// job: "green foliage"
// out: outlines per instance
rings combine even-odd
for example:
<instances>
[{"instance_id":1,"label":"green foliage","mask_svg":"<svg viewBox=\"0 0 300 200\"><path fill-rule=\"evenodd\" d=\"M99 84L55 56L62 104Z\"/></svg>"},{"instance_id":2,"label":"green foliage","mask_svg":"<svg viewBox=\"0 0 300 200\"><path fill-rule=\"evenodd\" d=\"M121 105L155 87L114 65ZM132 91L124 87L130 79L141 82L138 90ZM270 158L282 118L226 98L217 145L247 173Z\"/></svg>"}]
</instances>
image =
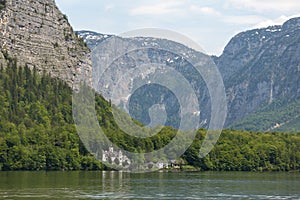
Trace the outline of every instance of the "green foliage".
<instances>
[{"instance_id":1,"label":"green foliage","mask_svg":"<svg viewBox=\"0 0 300 200\"><path fill-rule=\"evenodd\" d=\"M254 113L250 114L238 122L229 127L235 129L243 130L262 131L268 131L270 130L278 132L290 132L295 133L299 132L300 128L300 102L299 98L294 100L279 100L267 105L263 106Z\"/></svg>"},{"instance_id":2,"label":"green foliage","mask_svg":"<svg viewBox=\"0 0 300 200\"><path fill-rule=\"evenodd\" d=\"M0 110L0 165L2 170L56 170L103 169L102 164L89 154L87 152L79 139L73 123L72 112L72 108L71 89L62 81L52 78L44 73L41 77L35 69L31 70L26 66L22 68L18 68L15 59L8 59L8 66L4 69L0 68L0 101L1 105Z\"/></svg>"},{"instance_id":3,"label":"green foliage","mask_svg":"<svg viewBox=\"0 0 300 200\"><path fill-rule=\"evenodd\" d=\"M79 36L77 32L75 32L75 35L78 41L80 46L85 47L87 47L87 45L82 37Z\"/></svg>"},{"instance_id":4,"label":"green foliage","mask_svg":"<svg viewBox=\"0 0 300 200\"><path fill-rule=\"evenodd\" d=\"M6 4L6 0L0 0L0 11L5 8Z\"/></svg>"},{"instance_id":5,"label":"green foliage","mask_svg":"<svg viewBox=\"0 0 300 200\"><path fill-rule=\"evenodd\" d=\"M221 135L217 143L209 154L204 158L199 158L199 152L203 141L206 135L206 131L202 129L198 131L193 143L188 149L182 157L186 163L202 170L225 171L281 171L300 170L300 133L296 134L284 133L256 133L245 131L238 131L224 130ZM112 112L110 104L100 97L96 97L96 107L98 115L98 119L101 126L110 140L119 146L131 152L149 152L154 149L157 150L163 147L171 141L177 133L175 129L168 127L164 127L159 133L154 136L143 138L132 137L120 130L113 119ZM184 144L184 135L182 141L174 148L181 149L180 144ZM149 130L145 128L145 136ZM143 158L146 163L148 158ZM167 152L173 152L171 150ZM134 132L134 130L129 131Z\"/></svg>"},{"instance_id":6,"label":"green foliage","mask_svg":"<svg viewBox=\"0 0 300 200\"><path fill-rule=\"evenodd\" d=\"M255 133L244 131L234 131L225 130L222 133L217 143L210 153L204 158L199 159L198 155L202 139L196 139L189 149L186 152L183 157L188 163L197 167L202 170L225 171L281 171L300 170L300 134L278 133ZM203 138L206 132L200 131L197 138Z\"/></svg>"},{"instance_id":7,"label":"green foliage","mask_svg":"<svg viewBox=\"0 0 300 200\"><path fill-rule=\"evenodd\" d=\"M92 156L83 145L76 131L72 115L72 91L63 81L52 78L46 74L39 75L35 69L31 70L26 66L22 68L17 67L15 59L8 58L7 68L0 67L0 170L94 170L105 169L103 165ZM253 133L245 131L233 131L225 130L211 152L204 158L199 158L199 151L207 132L202 129L197 132L195 140L182 157L183 162L203 170L228 171L279 171L300 170L300 134L276 133ZM153 135L150 129L135 121L141 133L142 138L130 136L120 129L115 122L112 112L115 108L101 96L95 95L95 106L99 123L107 136L112 142L122 148L132 152L149 152L160 149L168 144L174 138L176 134L180 134L178 145L169 149L164 153L173 153L177 150L182 148L188 133L179 132L172 127L163 127L159 133ZM137 159L147 162L158 159L141 156ZM120 118L126 120L131 118L127 115L119 111ZM126 129L133 133L137 132L128 125Z\"/></svg>"},{"instance_id":8,"label":"green foliage","mask_svg":"<svg viewBox=\"0 0 300 200\"><path fill-rule=\"evenodd\" d=\"M63 14L63 19L67 21L68 21L68 18L66 14Z\"/></svg>"}]
</instances>

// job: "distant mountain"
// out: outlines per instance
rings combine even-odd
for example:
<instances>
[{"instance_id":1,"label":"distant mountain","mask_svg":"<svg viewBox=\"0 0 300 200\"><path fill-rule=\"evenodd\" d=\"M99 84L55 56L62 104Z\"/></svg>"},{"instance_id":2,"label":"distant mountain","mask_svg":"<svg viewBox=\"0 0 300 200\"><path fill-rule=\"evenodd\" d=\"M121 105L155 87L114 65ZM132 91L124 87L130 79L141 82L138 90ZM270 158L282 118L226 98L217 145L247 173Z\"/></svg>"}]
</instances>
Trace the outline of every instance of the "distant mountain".
<instances>
[{"instance_id":1,"label":"distant mountain","mask_svg":"<svg viewBox=\"0 0 300 200\"><path fill-rule=\"evenodd\" d=\"M273 26L262 29L257 29L244 32L237 35L231 40L220 57L214 59L224 77L228 100L229 112L226 125L236 129L243 129L259 131L274 131L278 130L283 131L300 131L299 117L300 115L300 106L299 102L300 98L300 18L295 18L287 21L281 26Z\"/></svg>"},{"instance_id":2,"label":"distant mountain","mask_svg":"<svg viewBox=\"0 0 300 200\"><path fill-rule=\"evenodd\" d=\"M217 57L212 57L219 69L223 77L226 90L228 106L228 114L226 124L227 128L252 130L255 131L281 131L300 132L300 22L300 18L293 18L284 23L282 26L271 26L266 28L247 31L240 33L233 37L224 50L221 56ZM201 121L208 124L210 116L210 104L209 95L206 87L201 84L195 86L195 90L202 94L200 99L201 115ZM187 70L183 72L187 77L192 77L193 73L188 70L188 64L174 55L167 55L162 52L154 54L156 60L165 63L171 60L173 66L182 69L186 67ZM133 42L149 42L154 40L158 47L162 43L169 42L169 45L175 45L177 48L187 52L192 56L196 56L200 53L174 42L159 39L147 38L122 38L122 40ZM112 35L105 35L87 31L80 31L76 33L85 40L90 48L93 48ZM122 69L118 72L124 72L129 68L132 63L123 61ZM144 123L148 122L149 118L140 110L141 115L140 120ZM105 86L101 84L98 87L100 91ZM149 58L154 59L149 53ZM170 105L175 102L171 100Z\"/></svg>"},{"instance_id":3,"label":"distant mountain","mask_svg":"<svg viewBox=\"0 0 300 200\"><path fill-rule=\"evenodd\" d=\"M77 31L76 34L77 34L82 38L83 38L86 43L91 50L92 50L99 44L104 40L111 37L112 35L103 34L95 32L89 31Z\"/></svg>"},{"instance_id":4,"label":"distant mountain","mask_svg":"<svg viewBox=\"0 0 300 200\"><path fill-rule=\"evenodd\" d=\"M90 52L83 40L87 42L91 49L98 45L102 45L112 35L104 35L86 31L75 34L66 17L58 10L54 0L0 0L0 147L0 170L98 170L107 168L94 158L102 161L102 147L108 148L110 144L105 142L93 125L100 125L102 130L110 141L121 149L134 153L130 158L133 164L127 168L133 170L143 167L155 170L154 162L164 160L181 150L189 137L184 132L184 137L171 127L163 127L160 132L154 135L151 129L138 126L132 127L125 123L126 132L117 124L113 111L115 106L100 96L89 92L86 86L79 88L77 76L90 75L91 69L91 61ZM226 52L219 58L213 57L224 76L230 110L228 116L227 127L254 130L299 131L299 39L298 35L299 19L294 19L285 24L287 30L279 37L256 47L251 46L252 57L242 56L247 62L238 61L230 66L230 59L226 59ZM138 87L140 82L149 82L154 69L164 75L169 67L181 73L189 82L198 97L201 110L197 113L191 105L193 98L182 91L178 92L187 102L188 112L194 111L195 117L200 117L202 126L206 128L210 117L210 100L207 86L190 63L183 58L210 60L210 57L173 41L151 38L115 38L126 47L133 45L145 47L143 52L133 51L115 59L110 68L104 71L109 76L102 76L101 69L93 69L100 78L95 84L99 92L104 96L114 92L110 89L117 85L121 94L127 94L128 89ZM198 155L206 134L206 130L198 130L194 142L182 157L182 161L203 170L230 171L254 171L273 170L280 171L299 170L299 137L283 133L253 134L243 131L224 131L212 152L206 158L200 159ZM138 89L131 99L134 117L145 124L149 123L150 117L147 111L151 108L153 103L166 105L156 108L159 112L165 108L168 119L166 125L178 127L178 116L180 112L177 101L173 94L164 88L153 85L149 90ZM242 38L231 42L232 48L228 47L229 56L237 60L244 50ZM106 164L111 163L118 164L111 167L118 169L127 164L111 157ZM165 66L160 68L147 68L151 71L144 71L143 64L151 62ZM95 97L95 104L85 107L80 105L91 103L90 99L83 98L89 94ZM126 78L130 84L118 85L118 77ZM130 99L126 96L117 104L121 107ZM175 87L179 85L176 80L172 82L166 77L170 87ZM158 50L160 47L176 50L180 55L173 52ZM119 112L121 119L129 119L128 115ZM117 45L110 50L117 52L122 46ZM126 133L137 133L144 137L137 137ZM82 104L76 104L76 99L83 100ZM281 28L274 32L284 32L285 28ZM79 136L76 131L88 133ZM207 68L209 62L203 62ZM125 73L133 69L134 73ZM75 95L79 91L84 95ZM89 111L96 110L95 114ZM99 123L93 123L97 119ZM83 118L83 122L78 119Z\"/></svg>"},{"instance_id":5,"label":"distant mountain","mask_svg":"<svg viewBox=\"0 0 300 200\"><path fill-rule=\"evenodd\" d=\"M148 124L151 122L148 110L155 104L165 104L165 108L157 108L156 112L166 111L167 119L166 125L172 126L176 128L180 126L179 116L181 111L179 107L179 103L175 96L165 88L154 85L150 86L146 89L138 89L141 83L151 83L151 79L155 78L156 74L166 74L170 72L166 69L169 67L177 70L192 84L198 96L201 109L200 118L202 123L206 128L210 118L210 100L208 91L201 77L189 62L181 56L175 53L179 51L181 55L191 58L210 57L178 43L164 39L150 38L141 37L135 38L126 38L114 37L118 41L119 49L124 48L128 45L130 46L141 47L142 50L135 51L131 51L127 54L115 60L111 67L105 70L106 77L101 74L104 66L99 63L100 68L93 69L97 77L101 77L98 82L94 83L96 90L104 96L107 100L112 98L113 90L117 87L121 95L111 101L125 110L127 103L132 102L127 106L133 108L130 113L136 119L144 124ZM77 34L84 39L89 47L93 49L98 45L106 45L103 41L112 36L86 31L78 31ZM185 98L186 102L193 102L192 96L182 94L186 91L179 91L179 95ZM183 113L198 113L196 109L192 106L187 106L188 107ZM102 55L96 50L92 51L94 62ZM156 64L163 64L158 68L155 66L147 65L148 69L143 69L139 67L149 63ZM119 77L127 81L126 84L117 85ZM130 94L128 91L137 89L134 94L129 101ZM115 48L106 50L113 56ZM176 49L176 52L162 50L164 49ZM169 82L174 88L178 82ZM153 126L157 125L162 123L154 123ZM130 71L133 73L126 73Z\"/></svg>"}]
</instances>

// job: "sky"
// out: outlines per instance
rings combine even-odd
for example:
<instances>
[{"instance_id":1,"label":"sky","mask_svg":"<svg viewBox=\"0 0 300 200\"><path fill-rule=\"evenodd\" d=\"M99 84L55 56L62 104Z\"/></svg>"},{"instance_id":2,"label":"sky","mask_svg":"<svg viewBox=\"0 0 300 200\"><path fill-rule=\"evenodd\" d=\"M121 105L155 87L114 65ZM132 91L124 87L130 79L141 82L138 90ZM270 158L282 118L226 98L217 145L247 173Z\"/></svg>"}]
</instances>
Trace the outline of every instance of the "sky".
<instances>
[{"instance_id":1,"label":"sky","mask_svg":"<svg viewBox=\"0 0 300 200\"><path fill-rule=\"evenodd\" d=\"M234 35L240 32L255 28L262 28L271 25L279 25L291 18L300 16L300 0L198 0L111 0L107 1L101 0L90 0L86 1L80 0L56 0L57 5L62 12L67 15L70 22L75 30L89 30L107 34L120 34L137 29L146 28L156 28L165 29L177 32L188 37L200 45L205 52L212 55L220 55L225 46Z\"/></svg>"}]
</instances>

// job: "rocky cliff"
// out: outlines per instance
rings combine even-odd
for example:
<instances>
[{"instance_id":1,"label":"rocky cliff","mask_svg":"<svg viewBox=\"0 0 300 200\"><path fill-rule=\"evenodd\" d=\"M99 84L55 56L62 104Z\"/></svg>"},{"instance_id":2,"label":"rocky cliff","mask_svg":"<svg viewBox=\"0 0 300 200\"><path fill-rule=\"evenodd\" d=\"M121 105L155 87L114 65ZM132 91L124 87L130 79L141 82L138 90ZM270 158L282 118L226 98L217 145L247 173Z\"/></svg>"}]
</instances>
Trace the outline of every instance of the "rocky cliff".
<instances>
[{"instance_id":1,"label":"rocky cliff","mask_svg":"<svg viewBox=\"0 0 300 200\"><path fill-rule=\"evenodd\" d=\"M287 21L283 25L251 30L240 33L233 37L224 50L223 54L219 57L213 57L213 58L223 77L227 96L228 112L226 127L237 129L243 129L259 131L281 131L298 132L300 129L300 18L295 18ZM147 59L153 59L162 63L166 63L170 66L175 66L184 73L186 77L193 77L193 73L188 70L188 65L183 62L174 55L168 55L159 53L153 54L149 53ZM195 90L198 94L202 94L199 99L201 108L202 108L200 117L203 122L208 122L209 118L210 106L209 96L205 87L201 85L195 85ZM107 36L93 32L83 31L77 32L87 43L92 48L102 43ZM195 51L186 49L175 43L170 41L169 45L175 46L189 52L190 55L198 55ZM131 42L149 43L152 38L135 38ZM121 70L125 70L130 67L130 62L120 62ZM149 121L144 119L146 115L144 113L140 119L142 122ZM157 45L161 45L162 40L156 40ZM98 90L103 90L103 86L98 85ZM114 78L116 73L111 73L112 79ZM113 85L113 80L108 83Z\"/></svg>"},{"instance_id":2,"label":"rocky cliff","mask_svg":"<svg viewBox=\"0 0 300 200\"><path fill-rule=\"evenodd\" d=\"M210 95L203 76L209 70L211 74L217 67L210 64L210 57L174 41L164 39L147 37L124 38L87 31L78 31L78 35L83 38L92 50L93 72L95 79L94 85L97 91L108 100L130 113L131 116L144 124L151 124L172 126L176 128L180 127L180 114L187 116L192 113L192 116L200 116L200 126L208 128L211 116L211 106ZM111 56L113 61L110 66L105 66L106 62L110 63L105 55ZM188 88L194 90L188 94ZM198 108L195 107L196 101L199 103ZM164 117L167 123L162 123ZM198 69L192 63L196 63ZM193 99L193 93L197 98ZM199 74L198 70L202 72L203 74ZM182 99L179 106L179 99ZM162 84L154 85L158 82ZM118 51L122 52L120 56Z\"/></svg>"},{"instance_id":3,"label":"rocky cliff","mask_svg":"<svg viewBox=\"0 0 300 200\"><path fill-rule=\"evenodd\" d=\"M0 16L0 46L1 50L0 57L0 62L5 66L5 58L8 56L17 58L18 64L22 66L27 65L32 68L35 67L40 71L45 71L53 77L57 77L63 79L73 88L75 77L84 74L88 74L91 70L90 51L78 37L73 33L73 29L68 22L67 17L59 11L54 0L6 0L6 4L1 11Z\"/></svg>"},{"instance_id":4,"label":"rocky cliff","mask_svg":"<svg viewBox=\"0 0 300 200\"><path fill-rule=\"evenodd\" d=\"M283 125L298 118L300 114L299 103L295 103L300 99L300 18L293 18L284 23L282 26L272 26L265 28L252 30L240 33L233 38L226 47L223 53L219 58L214 58L217 64L224 77L228 100L229 110L227 121L227 125L235 128L239 128L254 130L269 130L278 129L277 123ZM251 114L251 120L244 121L249 114ZM284 107L289 108L285 113L281 112ZM290 108L291 103L294 108ZM255 118L260 120L254 120Z\"/></svg>"}]
</instances>

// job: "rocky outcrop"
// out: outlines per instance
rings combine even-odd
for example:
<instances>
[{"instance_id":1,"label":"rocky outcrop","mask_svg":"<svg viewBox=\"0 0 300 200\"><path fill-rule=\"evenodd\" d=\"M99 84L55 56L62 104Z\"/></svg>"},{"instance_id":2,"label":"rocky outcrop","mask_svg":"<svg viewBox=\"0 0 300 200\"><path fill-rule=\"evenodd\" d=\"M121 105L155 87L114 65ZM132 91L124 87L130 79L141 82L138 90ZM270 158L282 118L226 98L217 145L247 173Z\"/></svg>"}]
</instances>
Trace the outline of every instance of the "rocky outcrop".
<instances>
[{"instance_id":1,"label":"rocky outcrop","mask_svg":"<svg viewBox=\"0 0 300 200\"><path fill-rule=\"evenodd\" d=\"M75 87L76 76L84 74L89 74L91 71L90 50L85 46L84 42L75 35L72 28L68 22L67 17L59 11L54 0L7 0L5 8L1 11L0 22L0 45L1 51L0 58L0 62L5 65L5 56L16 57L20 66L28 65L30 68L36 67L40 72L45 71L53 77L57 77L66 81L71 87Z\"/></svg>"}]
</instances>

